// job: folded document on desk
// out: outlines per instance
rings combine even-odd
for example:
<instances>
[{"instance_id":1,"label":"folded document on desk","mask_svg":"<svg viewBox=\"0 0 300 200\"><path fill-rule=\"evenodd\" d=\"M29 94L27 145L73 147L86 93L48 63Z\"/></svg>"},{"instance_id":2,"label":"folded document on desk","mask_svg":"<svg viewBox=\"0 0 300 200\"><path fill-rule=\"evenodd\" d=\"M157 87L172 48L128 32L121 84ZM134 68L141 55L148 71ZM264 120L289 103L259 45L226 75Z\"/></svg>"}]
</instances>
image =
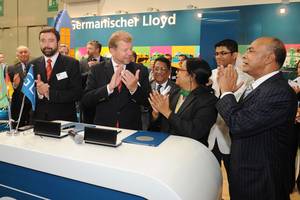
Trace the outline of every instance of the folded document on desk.
<instances>
[{"instance_id":1,"label":"folded document on desk","mask_svg":"<svg viewBox=\"0 0 300 200\"><path fill-rule=\"evenodd\" d=\"M161 132L143 131L138 131L133 134L123 139L123 142L128 143L144 145L148 146L152 146L156 147L160 145L169 135L169 134Z\"/></svg>"}]
</instances>

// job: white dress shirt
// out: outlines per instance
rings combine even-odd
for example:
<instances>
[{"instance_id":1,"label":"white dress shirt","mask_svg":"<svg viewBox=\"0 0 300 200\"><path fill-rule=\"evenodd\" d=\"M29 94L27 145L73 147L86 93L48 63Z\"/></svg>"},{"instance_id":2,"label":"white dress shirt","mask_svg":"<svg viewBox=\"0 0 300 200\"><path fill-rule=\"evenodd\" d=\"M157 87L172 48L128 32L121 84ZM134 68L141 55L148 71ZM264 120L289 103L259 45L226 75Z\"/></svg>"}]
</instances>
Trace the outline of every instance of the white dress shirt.
<instances>
[{"instance_id":1,"label":"white dress shirt","mask_svg":"<svg viewBox=\"0 0 300 200\"><path fill-rule=\"evenodd\" d=\"M209 134L208 141L209 149L212 150L214 146L216 139L220 152L224 154L229 154L230 152L231 141L228 128L222 117L218 114L218 116L216 120L216 122L211 129ZM242 61L240 57L238 57L234 66L237 72L238 76L237 84L238 82L239 84L242 80L244 83L241 88L240 88L234 93L233 93L237 101L239 100L242 95L244 91L253 79L253 78L241 70ZM212 76L210 77L213 82L212 87L215 91L215 94L218 98L220 95L220 91L219 86L217 82L217 69L213 69L215 70L212 70Z\"/></svg>"}]
</instances>

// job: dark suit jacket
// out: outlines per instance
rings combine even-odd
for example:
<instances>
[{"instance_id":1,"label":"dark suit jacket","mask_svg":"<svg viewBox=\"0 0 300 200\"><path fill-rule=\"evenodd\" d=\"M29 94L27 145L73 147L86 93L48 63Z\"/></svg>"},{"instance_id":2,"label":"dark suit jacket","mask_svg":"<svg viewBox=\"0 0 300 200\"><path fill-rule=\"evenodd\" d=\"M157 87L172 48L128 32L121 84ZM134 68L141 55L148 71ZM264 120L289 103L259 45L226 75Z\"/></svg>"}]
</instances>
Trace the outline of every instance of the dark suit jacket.
<instances>
[{"instance_id":1,"label":"dark suit jacket","mask_svg":"<svg viewBox=\"0 0 300 200\"><path fill-rule=\"evenodd\" d=\"M35 79L37 79L37 75L40 74L42 81L49 84L49 100L45 98L39 99L37 94L37 101L36 110L34 114L34 119L51 120L58 120L77 121L76 113L75 102L80 100L82 92L81 77L80 73L79 62L73 58L59 54L59 55L54 65L49 82L47 80L46 76L46 72L45 61L43 56L36 59L31 62L33 65ZM57 74L65 72L68 77L60 80L57 79Z\"/></svg>"},{"instance_id":2,"label":"dark suit jacket","mask_svg":"<svg viewBox=\"0 0 300 200\"><path fill-rule=\"evenodd\" d=\"M293 137L293 127L297 105L296 95L285 79L283 78L281 72L268 79L251 92L248 96L237 103L233 95L228 94L219 100L216 107L228 126L230 130L232 142L231 149L231 167L230 172L231 181L229 179L231 199L244 200L252 199L259 200L264 200L268 199L277 200L282 200L289 199L289 181L288 169L290 165L290 158L289 154L291 137Z\"/></svg>"},{"instance_id":3,"label":"dark suit jacket","mask_svg":"<svg viewBox=\"0 0 300 200\"><path fill-rule=\"evenodd\" d=\"M116 87L112 94L108 95L107 89L107 85L109 83L114 72L111 60L102 62L92 67L89 76L88 74L87 84L82 101L83 105L89 107L96 106L96 112L94 122L96 124L113 127L117 126L115 125L118 120L120 128L137 129L141 129L141 112L140 105L148 106L148 96L150 88L148 78L143 69L140 72L140 76L139 81L140 85L132 96L129 91L123 83L122 88L120 94ZM130 71L134 74L139 67L136 63L131 63L126 66L126 69Z\"/></svg>"},{"instance_id":4,"label":"dark suit jacket","mask_svg":"<svg viewBox=\"0 0 300 200\"><path fill-rule=\"evenodd\" d=\"M186 98L184 102L179 109L177 113L174 112L180 95L180 88L176 88L170 93L169 100L170 110L171 108L172 112L168 119L162 116L161 117L160 127L161 131L169 133L175 135L183 136L192 138L202 143L207 146L207 141L210 130L216 120L217 115L217 111L215 107L217 100L212 90L206 87L201 86L191 92ZM153 123L151 127L156 127Z\"/></svg>"},{"instance_id":5,"label":"dark suit jacket","mask_svg":"<svg viewBox=\"0 0 300 200\"><path fill-rule=\"evenodd\" d=\"M16 121L18 120L22 103L22 102L24 95L21 90L23 85L23 81L26 76L26 73L28 70L28 66L26 66L26 72L24 72L21 63L16 64L8 67L8 71L11 82L13 83L13 79L15 74L19 74L20 78L20 83L18 87L14 88L14 91L11 102L11 114L12 118ZM31 104L29 100L25 96L24 106L19 126L23 126L28 124L31 123L30 115L31 111Z\"/></svg>"},{"instance_id":6,"label":"dark suit jacket","mask_svg":"<svg viewBox=\"0 0 300 200\"><path fill-rule=\"evenodd\" d=\"M170 89L171 92L172 88L174 88L176 84L175 83L175 82L170 79L167 81L166 87L164 89L169 86L171 87L171 91ZM157 88L156 87L156 83L153 79L150 83L151 87L151 90L154 91L155 89L155 92Z\"/></svg>"}]
</instances>

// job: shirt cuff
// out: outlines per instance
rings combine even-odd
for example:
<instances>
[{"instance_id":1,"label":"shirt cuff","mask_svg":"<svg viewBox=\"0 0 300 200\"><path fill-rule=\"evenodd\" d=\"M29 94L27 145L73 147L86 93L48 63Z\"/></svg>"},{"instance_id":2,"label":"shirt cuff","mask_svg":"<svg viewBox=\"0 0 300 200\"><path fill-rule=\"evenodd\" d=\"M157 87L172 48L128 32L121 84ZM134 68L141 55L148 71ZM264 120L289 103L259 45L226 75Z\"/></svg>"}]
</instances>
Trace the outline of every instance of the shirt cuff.
<instances>
[{"instance_id":1,"label":"shirt cuff","mask_svg":"<svg viewBox=\"0 0 300 200\"><path fill-rule=\"evenodd\" d=\"M109 95L113 93L113 89L111 92L109 89L109 84L107 84L107 89L108 95Z\"/></svg>"},{"instance_id":2,"label":"shirt cuff","mask_svg":"<svg viewBox=\"0 0 300 200\"><path fill-rule=\"evenodd\" d=\"M140 88L141 86L139 82L137 82L137 88L133 91L129 91L132 96L134 93L135 93L139 86Z\"/></svg>"},{"instance_id":3,"label":"shirt cuff","mask_svg":"<svg viewBox=\"0 0 300 200\"><path fill-rule=\"evenodd\" d=\"M43 99L44 97L44 95L42 95L38 92L37 91L38 97L39 99Z\"/></svg>"}]
</instances>

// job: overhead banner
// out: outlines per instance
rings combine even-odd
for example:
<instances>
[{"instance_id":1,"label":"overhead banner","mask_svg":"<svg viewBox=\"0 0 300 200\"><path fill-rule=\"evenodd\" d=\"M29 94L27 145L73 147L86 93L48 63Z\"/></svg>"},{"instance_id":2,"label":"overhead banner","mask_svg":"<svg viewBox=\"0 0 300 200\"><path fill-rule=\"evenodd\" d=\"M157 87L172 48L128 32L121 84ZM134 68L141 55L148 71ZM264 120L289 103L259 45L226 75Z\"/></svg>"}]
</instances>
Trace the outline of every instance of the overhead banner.
<instances>
[{"instance_id":1,"label":"overhead banner","mask_svg":"<svg viewBox=\"0 0 300 200\"><path fill-rule=\"evenodd\" d=\"M288 14L282 15L278 12L280 8L281 4L274 4L243 6L233 7L175 11L161 12L153 12L133 14L125 14L105 16L99 16L72 18L69 26L67 29L74 40L70 39L70 46L74 47L75 57L78 59L86 55L86 43L91 40L98 40L103 46L101 54L104 56L109 56L107 45L110 35L117 30L123 30L129 32L133 37L134 50L136 50L138 55L138 59L145 61L146 66L152 60L158 56L168 53L173 56L173 66L178 62L178 55L182 54L198 57L201 49L201 57L207 60L213 65L214 57L213 59L214 44L219 40L229 38L236 39L239 45L240 53L244 52L248 44L255 39L262 36L271 36L280 38L286 44L296 45L300 44L300 26L295 26L299 20L300 16L300 3L290 3L288 7ZM294 47L289 49L290 59L284 66L293 67L298 58L299 49ZM54 19L49 19L48 24L53 25ZM284 24L284 26L278 26L278 24ZM65 34L66 38L70 34Z\"/></svg>"},{"instance_id":2,"label":"overhead banner","mask_svg":"<svg viewBox=\"0 0 300 200\"><path fill-rule=\"evenodd\" d=\"M72 27L75 33L75 46L85 46L88 41L92 39L95 39L106 45L109 38L112 33L118 30L122 30L130 32L134 39L134 45L141 46L186 45L199 45L200 39L200 28L201 18L197 17L197 12L185 11L176 11L172 12L147 13L137 14L116 15L108 16L100 16L90 17L72 18Z\"/></svg>"}]
</instances>

